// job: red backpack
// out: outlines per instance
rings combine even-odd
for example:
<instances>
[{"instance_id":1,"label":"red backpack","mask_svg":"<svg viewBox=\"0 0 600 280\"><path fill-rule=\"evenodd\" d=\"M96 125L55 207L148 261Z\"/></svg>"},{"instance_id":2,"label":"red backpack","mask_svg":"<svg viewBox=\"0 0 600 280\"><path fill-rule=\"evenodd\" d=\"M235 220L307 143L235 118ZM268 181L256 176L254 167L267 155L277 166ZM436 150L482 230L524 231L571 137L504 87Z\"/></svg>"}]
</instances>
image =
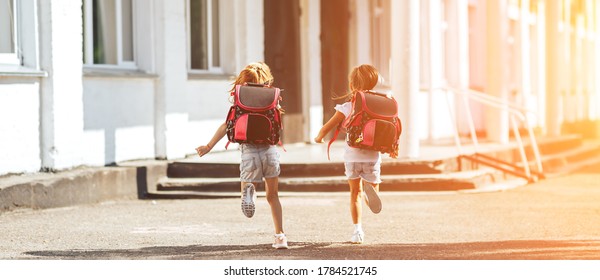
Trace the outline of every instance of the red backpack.
<instances>
[{"instance_id":1,"label":"red backpack","mask_svg":"<svg viewBox=\"0 0 600 280\"><path fill-rule=\"evenodd\" d=\"M352 109L351 113L338 127L328 146L328 158L329 156L329 148L336 138L339 132L342 127L346 129L346 142L351 147L378 151L384 153L388 153L392 158L396 158L398 155L399 140L402 130L401 122L398 116L398 109L396 100L391 95L370 91L359 91L352 97Z\"/></svg>"},{"instance_id":2,"label":"red backpack","mask_svg":"<svg viewBox=\"0 0 600 280\"><path fill-rule=\"evenodd\" d=\"M281 89L265 85L248 83L243 85L237 85L232 93L234 97L234 105L232 105L227 116L226 124L227 126L226 130L229 142L227 143L226 148L230 142L239 143L267 144L274 145L280 143L281 130L283 129L280 112L278 106L281 99L280 95Z\"/></svg>"}]
</instances>

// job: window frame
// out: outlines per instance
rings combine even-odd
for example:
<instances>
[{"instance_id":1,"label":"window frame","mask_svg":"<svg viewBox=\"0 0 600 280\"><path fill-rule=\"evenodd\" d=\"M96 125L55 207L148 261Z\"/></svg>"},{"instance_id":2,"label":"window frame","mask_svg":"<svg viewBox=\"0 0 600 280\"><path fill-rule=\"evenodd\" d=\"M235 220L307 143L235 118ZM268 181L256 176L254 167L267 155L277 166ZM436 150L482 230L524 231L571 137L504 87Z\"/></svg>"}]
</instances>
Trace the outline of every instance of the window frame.
<instances>
[{"instance_id":1,"label":"window frame","mask_svg":"<svg viewBox=\"0 0 600 280\"><path fill-rule=\"evenodd\" d=\"M20 25L20 10L21 2L16 0L8 0L9 2L12 1L13 6L12 7L12 16L13 14L12 22L13 52L9 53L0 53L0 64L5 65L22 65L21 52L20 35L19 37Z\"/></svg>"},{"instance_id":2,"label":"window frame","mask_svg":"<svg viewBox=\"0 0 600 280\"><path fill-rule=\"evenodd\" d=\"M132 5L131 10L131 20L132 24L131 29L131 36L133 56L133 61L127 61L123 60L123 46L122 37L123 33L122 12L122 0L115 0L115 28L114 32L116 44L116 57L117 62L116 64L94 63L94 55L93 10L93 0L83 0L83 17L84 39L83 37L84 50L83 63L84 67L107 69L108 68L115 68L129 70L138 70L137 39L136 33L137 27L136 13L137 7L137 0L131 0Z\"/></svg>"},{"instance_id":3,"label":"window frame","mask_svg":"<svg viewBox=\"0 0 600 280\"><path fill-rule=\"evenodd\" d=\"M193 74L224 74L223 67L223 54L219 50L219 62L220 66L216 67L213 64L213 48L214 44L213 37L214 39L213 33L214 29L213 24L213 0L207 0L206 18L207 22L207 61L208 69L196 69L192 68L192 37L191 22L192 18L191 13L191 0L186 0L186 25L187 33L186 31L187 43L187 65L188 73ZM223 7L220 2L217 13L219 13L218 20L219 27L218 48L220 50L222 49L222 33L221 12Z\"/></svg>"}]
</instances>

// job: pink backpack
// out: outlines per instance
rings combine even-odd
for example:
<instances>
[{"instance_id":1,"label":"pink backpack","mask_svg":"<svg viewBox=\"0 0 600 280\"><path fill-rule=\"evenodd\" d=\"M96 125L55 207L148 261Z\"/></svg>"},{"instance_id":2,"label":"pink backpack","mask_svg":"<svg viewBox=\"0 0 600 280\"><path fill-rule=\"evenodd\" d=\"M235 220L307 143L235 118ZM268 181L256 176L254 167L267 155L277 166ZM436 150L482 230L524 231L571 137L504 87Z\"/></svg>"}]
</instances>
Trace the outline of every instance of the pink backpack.
<instances>
[{"instance_id":1,"label":"pink backpack","mask_svg":"<svg viewBox=\"0 0 600 280\"><path fill-rule=\"evenodd\" d=\"M273 145L277 144L281 144L280 139L281 132L283 128L279 108L280 95L281 89L261 84L255 84L249 83L242 85L237 85L232 93L234 98L234 102L229 111L226 122L227 128L226 130L229 141L226 146L231 142L238 143L267 144Z\"/></svg>"},{"instance_id":2,"label":"pink backpack","mask_svg":"<svg viewBox=\"0 0 600 280\"><path fill-rule=\"evenodd\" d=\"M393 158L398 157L399 138L402 131L402 126L398 114L397 103L393 96L371 91L359 91L352 97L352 109L351 113L337 128L333 138L330 140L328 148L328 158L329 156L329 148L336 138L341 128L346 129L346 142L351 147L378 151L383 153L387 153Z\"/></svg>"}]
</instances>

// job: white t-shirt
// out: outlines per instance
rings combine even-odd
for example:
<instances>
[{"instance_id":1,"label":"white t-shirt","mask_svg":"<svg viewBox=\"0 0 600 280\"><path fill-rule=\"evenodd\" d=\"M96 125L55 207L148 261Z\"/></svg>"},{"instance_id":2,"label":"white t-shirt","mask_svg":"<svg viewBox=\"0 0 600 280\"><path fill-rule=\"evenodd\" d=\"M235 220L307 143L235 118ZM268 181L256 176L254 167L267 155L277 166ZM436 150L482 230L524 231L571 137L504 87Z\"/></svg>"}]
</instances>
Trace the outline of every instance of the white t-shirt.
<instances>
[{"instance_id":1,"label":"white t-shirt","mask_svg":"<svg viewBox=\"0 0 600 280\"><path fill-rule=\"evenodd\" d=\"M381 158L380 153L376 151L364 149L349 147L346 141L345 147L346 145L344 157L345 162L380 162ZM346 103L336 105L335 110L343 113L346 118L351 114L352 110L352 102L344 102Z\"/></svg>"}]
</instances>

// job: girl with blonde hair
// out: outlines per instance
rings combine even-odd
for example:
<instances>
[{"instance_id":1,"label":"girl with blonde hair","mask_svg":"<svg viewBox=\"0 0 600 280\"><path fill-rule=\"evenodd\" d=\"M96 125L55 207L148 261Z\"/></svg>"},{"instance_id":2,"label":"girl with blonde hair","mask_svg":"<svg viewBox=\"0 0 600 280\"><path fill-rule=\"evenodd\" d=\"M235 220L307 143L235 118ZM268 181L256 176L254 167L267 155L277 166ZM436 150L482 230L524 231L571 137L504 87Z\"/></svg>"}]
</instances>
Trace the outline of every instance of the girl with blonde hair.
<instances>
[{"instance_id":1,"label":"girl with blonde hair","mask_svg":"<svg viewBox=\"0 0 600 280\"><path fill-rule=\"evenodd\" d=\"M240 174L242 198L241 206L243 214L250 219L255 213L256 189L254 184L265 181L266 197L270 207L275 230L275 241L272 246L278 249L288 249L287 238L283 230L282 213L282 209L278 194L278 179L280 172L279 153L275 145L242 143L240 145L241 155ZM233 83L232 92L235 90L236 85L243 85L248 83L272 85L274 80L269 67L263 62L255 62L248 65L241 71ZM227 124L224 122L217 130L211 140L205 145L200 146L196 148L197 154L201 157L211 151L215 144L221 140L227 133Z\"/></svg>"}]
</instances>

